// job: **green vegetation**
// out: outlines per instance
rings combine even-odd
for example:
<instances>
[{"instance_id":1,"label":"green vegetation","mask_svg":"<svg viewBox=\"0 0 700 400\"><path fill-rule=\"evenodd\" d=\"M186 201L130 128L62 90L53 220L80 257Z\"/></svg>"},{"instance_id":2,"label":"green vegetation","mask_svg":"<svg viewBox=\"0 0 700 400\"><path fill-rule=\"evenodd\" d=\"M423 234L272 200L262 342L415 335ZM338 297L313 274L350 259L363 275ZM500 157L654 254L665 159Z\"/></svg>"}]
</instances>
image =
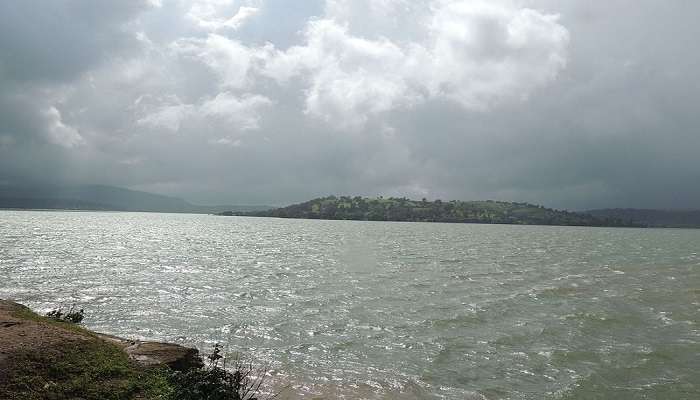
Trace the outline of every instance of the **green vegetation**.
<instances>
[{"instance_id":1,"label":"green vegetation","mask_svg":"<svg viewBox=\"0 0 700 400\"><path fill-rule=\"evenodd\" d=\"M252 363L245 364L237 356L229 366L218 343L209 357L209 365L193 367L183 371L172 370L165 365L144 366L131 359L124 349L73 322L83 317L83 311L63 313L60 309L52 311L47 317L40 316L25 307L0 301L0 370L0 399L17 400L67 400L71 399L92 400L258 400L267 369L254 369Z\"/></svg>"},{"instance_id":2,"label":"green vegetation","mask_svg":"<svg viewBox=\"0 0 700 400\"><path fill-rule=\"evenodd\" d=\"M12 351L3 362L4 374L0 374L0 399L24 399L28 400L49 399L119 400L124 399L168 399L171 393L167 371L163 368L143 368L135 364L122 349L115 345L102 340L93 333L72 323L40 316L27 309L22 309L12 313L13 317L38 323L46 327L37 331L27 332L27 336L42 335L31 339L43 341L40 351L30 347L23 351Z\"/></svg>"},{"instance_id":3,"label":"green vegetation","mask_svg":"<svg viewBox=\"0 0 700 400\"><path fill-rule=\"evenodd\" d=\"M395 221L468 223L578 226L640 226L617 218L599 218L586 214L555 210L532 204L494 201L444 201L410 200L406 198L385 198L341 197L332 196L312 200L302 203L267 211L236 214L252 216L288 218L346 220Z\"/></svg>"},{"instance_id":4,"label":"green vegetation","mask_svg":"<svg viewBox=\"0 0 700 400\"><path fill-rule=\"evenodd\" d=\"M0 397L22 399L110 399L129 399L138 397L153 399L166 399L169 388L165 371L160 369L144 369L135 367L124 352L118 347L95 338L88 340L65 343L62 347L27 353L21 360L16 360L8 383L0 388Z\"/></svg>"},{"instance_id":5,"label":"green vegetation","mask_svg":"<svg viewBox=\"0 0 700 400\"><path fill-rule=\"evenodd\" d=\"M68 312L63 312L62 308L55 309L47 313L45 317L59 321L79 324L84 318L84 310L82 309L75 311L73 307L71 307Z\"/></svg>"},{"instance_id":6,"label":"green vegetation","mask_svg":"<svg viewBox=\"0 0 700 400\"><path fill-rule=\"evenodd\" d=\"M256 370L251 363L245 364L240 357L235 357L232 364L227 368L227 359L221 355L222 347L216 343L212 354L208 356L210 366L201 368L192 368L183 372L176 371L169 377L173 390L172 400L257 400L267 372L264 368ZM277 396L270 396L266 399L271 399Z\"/></svg>"},{"instance_id":7,"label":"green vegetation","mask_svg":"<svg viewBox=\"0 0 700 400\"><path fill-rule=\"evenodd\" d=\"M27 307L24 307L14 310L10 316L23 320L31 321L50 326L54 328L58 328L66 331L70 331L79 334L96 338L99 336L85 328L78 323L76 323L63 319L57 319L48 315L55 311L47 313L47 316L42 316L37 314ZM85 316L81 309L81 315Z\"/></svg>"}]
</instances>

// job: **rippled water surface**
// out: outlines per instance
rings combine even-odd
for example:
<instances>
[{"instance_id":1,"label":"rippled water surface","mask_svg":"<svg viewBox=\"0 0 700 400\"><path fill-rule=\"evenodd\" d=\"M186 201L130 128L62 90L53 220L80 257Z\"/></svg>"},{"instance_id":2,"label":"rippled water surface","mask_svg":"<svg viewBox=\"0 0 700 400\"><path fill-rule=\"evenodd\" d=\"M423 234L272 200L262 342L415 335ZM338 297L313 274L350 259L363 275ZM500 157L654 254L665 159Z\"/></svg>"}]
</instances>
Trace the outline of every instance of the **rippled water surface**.
<instances>
[{"instance_id":1,"label":"rippled water surface","mask_svg":"<svg viewBox=\"0 0 700 400\"><path fill-rule=\"evenodd\" d=\"M125 336L176 342L206 348L219 341L271 365L271 380L288 398L449 399L479 398L479 393L489 399L700 399L700 230L662 230L289 220L164 214L0 211L0 298L13 298L39 310L74 303L87 310L86 325L95 330Z\"/></svg>"}]
</instances>

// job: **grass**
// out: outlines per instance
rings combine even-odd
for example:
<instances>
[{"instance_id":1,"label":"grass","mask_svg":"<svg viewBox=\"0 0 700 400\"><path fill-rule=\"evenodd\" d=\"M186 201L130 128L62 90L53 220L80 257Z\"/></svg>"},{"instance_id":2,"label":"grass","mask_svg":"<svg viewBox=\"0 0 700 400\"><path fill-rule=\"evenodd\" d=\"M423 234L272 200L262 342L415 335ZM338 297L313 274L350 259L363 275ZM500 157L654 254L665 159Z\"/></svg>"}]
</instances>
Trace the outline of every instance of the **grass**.
<instances>
[{"instance_id":1,"label":"grass","mask_svg":"<svg viewBox=\"0 0 700 400\"><path fill-rule=\"evenodd\" d=\"M27 307L22 307L11 313L12 316L19 319L27 320L50 325L74 332L97 338L97 335L93 332L81 326L81 325L64 320L51 318L39 315Z\"/></svg>"},{"instance_id":2,"label":"grass","mask_svg":"<svg viewBox=\"0 0 700 400\"><path fill-rule=\"evenodd\" d=\"M183 372L173 371L166 367L144 367L134 361L117 345L103 340L95 333L67 320L39 316L28 308L23 307L12 311L11 315L16 318L37 323L30 326L33 337L18 335L13 338L20 346L3 359L0 374L0 399L5 400L229 400L258 400L266 369L255 370L252 363L245 364L237 357L228 369L220 344L215 346L207 367L195 368Z\"/></svg>"},{"instance_id":3,"label":"grass","mask_svg":"<svg viewBox=\"0 0 700 400\"><path fill-rule=\"evenodd\" d=\"M170 388L165 370L141 368L133 364L122 350L111 344L95 340L87 340L83 342L71 343L60 349L50 349L40 352L33 352L22 355L15 360L9 381L5 387L0 389L0 398L36 400L43 399L53 399L116 400L142 398L147 399L168 399Z\"/></svg>"},{"instance_id":4,"label":"grass","mask_svg":"<svg viewBox=\"0 0 700 400\"><path fill-rule=\"evenodd\" d=\"M7 367L3 379L0 379L0 399L17 400L62 400L72 399L95 400L170 399L172 390L168 380L170 371L165 368L144 368L129 359L126 353L117 346L99 339L96 334L73 323L58 321L40 316L26 308L21 308L11 314L15 317L46 325L50 332L54 327L69 332L61 339L40 349L32 348L11 354L5 362Z\"/></svg>"}]
</instances>

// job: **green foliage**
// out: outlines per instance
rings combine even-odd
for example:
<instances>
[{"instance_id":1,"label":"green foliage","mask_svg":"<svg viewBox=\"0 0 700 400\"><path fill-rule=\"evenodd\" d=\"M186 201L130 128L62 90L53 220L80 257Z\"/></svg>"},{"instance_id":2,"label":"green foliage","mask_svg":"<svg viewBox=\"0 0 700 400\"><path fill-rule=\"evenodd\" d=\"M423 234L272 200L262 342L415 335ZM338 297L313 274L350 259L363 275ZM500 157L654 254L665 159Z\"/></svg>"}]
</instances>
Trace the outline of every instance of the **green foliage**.
<instances>
[{"instance_id":1,"label":"green foliage","mask_svg":"<svg viewBox=\"0 0 700 400\"><path fill-rule=\"evenodd\" d=\"M17 400L66 400L70 399L97 400L260 400L262 386L267 372L266 368L254 368L252 362L246 363L238 356L228 360L222 354L222 348L218 343L209 358L208 366L181 371L174 371L167 367L144 367L132 360L123 349L112 343L105 341L96 334L76 324L84 315L83 310L76 312L72 309L65 313L57 309L42 317L25 307L19 307L11 312L12 317L40 326L44 336L53 338L40 347L27 347L21 351L10 353L3 358L0 373L0 399ZM264 397L272 400L277 395Z\"/></svg>"},{"instance_id":2,"label":"green foliage","mask_svg":"<svg viewBox=\"0 0 700 400\"><path fill-rule=\"evenodd\" d=\"M93 337L97 337L94 333L81 326L81 325L60 319L56 319L45 316L40 316L30 309L26 307L22 307L17 310L13 311L11 315L17 318L51 325L59 327L62 329L74 332L83 335Z\"/></svg>"},{"instance_id":3,"label":"green foliage","mask_svg":"<svg viewBox=\"0 0 700 400\"><path fill-rule=\"evenodd\" d=\"M250 213L244 215L287 218L387 221L438 222L540 225L590 226L640 226L632 223L613 218L600 218L585 214L551 209L536 205L525 203L490 201L428 201L424 199L417 201L404 198L373 198L329 196L282 208L266 211Z\"/></svg>"},{"instance_id":4,"label":"green foliage","mask_svg":"<svg viewBox=\"0 0 700 400\"><path fill-rule=\"evenodd\" d=\"M257 370L250 363L246 364L238 357L234 358L230 371L226 366L227 360L221 353L223 348L217 343L212 354L208 356L209 366L201 368L193 368L184 372L174 371L169 379L173 391L170 396L170 400L258 400L266 372L265 368Z\"/></svg>"},{"instance_id":5,"label":"green foliage","mask_svg":"<svg viewBox=\"0 0 700 400\"><path fill-rule=\"evenodd\" d=\"M46 317L57 321L73 323L77 324L81 322L84 318L84 310L82 309L75 311L72 305L68 312L64 313L61 308L55 309L47 313Z\"/></svg>"},{"instance_id":6,"label":"green foliage","mask_svg":"<svg viewBox=\"0 0 700 400\"><path fill-rule=\"evenodd\" d=\"M13 367L8 380L0 386L0 398L15 399L54 399L117 400L137 398L156 399L168 399L170 391L165 370L159 369L144 369L136 367L121 348L96 338L87 338L63 343L57 347L14 356Z\"/></svg>"}]
</instances>

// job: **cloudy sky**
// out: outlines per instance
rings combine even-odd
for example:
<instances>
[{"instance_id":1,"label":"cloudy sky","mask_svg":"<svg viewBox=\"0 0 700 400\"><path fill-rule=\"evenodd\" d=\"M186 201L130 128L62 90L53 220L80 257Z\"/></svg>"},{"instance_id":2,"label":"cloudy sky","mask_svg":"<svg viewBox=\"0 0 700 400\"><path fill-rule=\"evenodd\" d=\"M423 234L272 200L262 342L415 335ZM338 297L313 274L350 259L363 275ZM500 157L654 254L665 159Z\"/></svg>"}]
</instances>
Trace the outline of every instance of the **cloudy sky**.
<instances>
[{"instance_id":1,"label":"cloudy sky","mask_svg":"<svg viewBox=\"0 0 700 400\"><path fill-rule=\"evenodd\" d=\"M700 2L676 0L512 0L160 0L68 1L12 0L0 2L0 185L26 182L101 183L179 196L198 203L284 204L327 194L388 195L450 199L490 199L528 201L561 208L634 207L700 208L700 23Z\"/></svg>"}]
</instances>

